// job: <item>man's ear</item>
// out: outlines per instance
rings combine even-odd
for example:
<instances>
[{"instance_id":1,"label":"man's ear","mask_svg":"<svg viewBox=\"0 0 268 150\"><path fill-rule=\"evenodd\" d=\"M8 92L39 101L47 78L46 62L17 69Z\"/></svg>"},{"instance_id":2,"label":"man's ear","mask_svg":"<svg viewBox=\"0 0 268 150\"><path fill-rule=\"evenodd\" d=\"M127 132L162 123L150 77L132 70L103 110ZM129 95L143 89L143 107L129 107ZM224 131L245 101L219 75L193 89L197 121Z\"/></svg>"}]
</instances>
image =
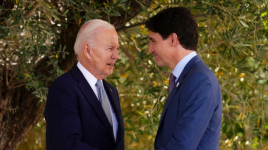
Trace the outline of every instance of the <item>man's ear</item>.
<instances>
[{"instance_id":1,"label":"man's ear","mask_svg":"<svg viewBox=\"0 0 268 150\"><path fill-rule=\"evenodd\" d=\"M92 49L89 43L84 43L83 46L83 52L86 57L89 58L91 53Z\"/></svg>"},{"instance_id":2,"label":"man's ear","mask_svg":"<svg viewBox=\"0 0 268 150\"><path fill-rule=\"evenodd\" d=\"M179 43L178 38L176 33L172 33L170 36L171 40L171 43L172 47L176 47Z\"/></svg>"}]
</instances>

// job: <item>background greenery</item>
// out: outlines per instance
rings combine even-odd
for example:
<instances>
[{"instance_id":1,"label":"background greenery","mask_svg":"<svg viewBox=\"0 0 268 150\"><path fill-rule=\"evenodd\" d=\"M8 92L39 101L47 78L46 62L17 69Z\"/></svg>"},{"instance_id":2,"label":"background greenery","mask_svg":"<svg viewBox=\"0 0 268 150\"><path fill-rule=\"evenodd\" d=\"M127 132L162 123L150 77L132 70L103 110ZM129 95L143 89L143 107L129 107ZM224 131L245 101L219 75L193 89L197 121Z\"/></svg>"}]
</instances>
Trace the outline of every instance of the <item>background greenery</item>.
<instances>
[{"instance_id":1,"label":"background greenery","mask_svg":"<svg viewBox=\"0 0 268 150\"><path fill-rule=\"evenodd\" d=\"M183 6L190 8L195 15L199 26L199 43L197 52L205 62L215 73L219 81L223 96L223 114L220 144L220 149L268 149L267 118L268 110L267 100L268 88L267 84L268 76L267 60L268 40L268 2L264 0L152 0L148 8L145 0L135 0L142 6L138 14L118 29L120 47L119 52L120 58L115 65L114 73L108 79L118 90L124 119L126 135L125 141L127 150L154 149L153 145L161 113L167 97L168 78L171 70L167 68L158 68L152 55L148 54L148 31L144 26L144 21L166 7ZM0 38L0 64L9 63L17 72L15 78L38 98L37 103L45 103L49 83L66 71L58 64L69 54L65 49L72 48L73 42L62 46L56 42L62 37L61 30L69 26L71 21L79 26L90 19L99 18L112 22L112 16L118 16L125 17L135 11L131 6L131 2L124 0L91 1L81 0L58 1L58 6L47 0L30 1L22 0L15 0L16 6L10 10L0 6L1 13ZM41 120L37 125L28 135L16 150L30 150L45 149L45 120ZM36 74L33 69L42 57L48 57L45 62L50 68L49 72ZM4 13L11 10L8 16ZM102 18L104 13L106 17Z\"/></svg>"}]
</instances>

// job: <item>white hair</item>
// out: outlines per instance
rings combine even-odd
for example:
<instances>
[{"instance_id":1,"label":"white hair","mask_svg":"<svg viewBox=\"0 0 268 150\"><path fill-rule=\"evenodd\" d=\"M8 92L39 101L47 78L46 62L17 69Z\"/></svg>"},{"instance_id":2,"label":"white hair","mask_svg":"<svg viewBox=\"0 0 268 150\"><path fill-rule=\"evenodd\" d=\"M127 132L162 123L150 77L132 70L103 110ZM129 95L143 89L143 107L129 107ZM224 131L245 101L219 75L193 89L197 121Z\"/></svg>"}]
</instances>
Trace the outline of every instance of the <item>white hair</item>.
<instances>
[{"instance_id":1,"label":"white hair","mask_svg":"<svg viewBox=\"0 0 268 150\"><path fill-rule=\"evenodd\" d=\"M78 56L79 52L83 49L83 45L85 42L89 42L90 46L94 46L94 44L97 34L97 32L96 32L98 28L111 29L115 29L113 25L105 21L98 19L95 19L91 20L82 25L82 26L79 31L77 35L74 47L75 54Z\"/></svg>"}]
</instances>

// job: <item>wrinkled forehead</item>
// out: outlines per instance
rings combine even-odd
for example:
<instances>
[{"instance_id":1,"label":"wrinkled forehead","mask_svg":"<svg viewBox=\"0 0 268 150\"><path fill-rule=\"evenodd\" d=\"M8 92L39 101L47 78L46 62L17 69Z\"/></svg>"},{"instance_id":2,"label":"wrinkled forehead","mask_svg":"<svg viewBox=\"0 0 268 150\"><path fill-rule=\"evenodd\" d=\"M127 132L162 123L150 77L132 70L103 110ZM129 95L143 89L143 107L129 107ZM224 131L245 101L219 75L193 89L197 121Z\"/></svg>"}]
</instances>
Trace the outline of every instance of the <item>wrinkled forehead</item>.
<instances>
[{"instance_id":1,"label":"wrinkled forehead","mask_svg":"<svg viewBox=\"0 0 268 150\"><path fill-rule=\"evenodd\" d=\"M99 43L100 42L102 44L112 44L116 46L118 46L118 35L116 31L114 30L116 29L106 29L101 27L97 29L96 30L96 37Z\"/></svg>"},{"instance_id":2,"label":"wrinkled forehead","mask_svg":"<svg viewBox=\"0 0 268 150\"><path fill-rule=\"evenodd\" d=\"M117 35L117 33L115 29L114 28L108 29L104 27L99 27L97 28L96 29L96 33L102 34L113 35Z\"/></svg>"}]
</instances>

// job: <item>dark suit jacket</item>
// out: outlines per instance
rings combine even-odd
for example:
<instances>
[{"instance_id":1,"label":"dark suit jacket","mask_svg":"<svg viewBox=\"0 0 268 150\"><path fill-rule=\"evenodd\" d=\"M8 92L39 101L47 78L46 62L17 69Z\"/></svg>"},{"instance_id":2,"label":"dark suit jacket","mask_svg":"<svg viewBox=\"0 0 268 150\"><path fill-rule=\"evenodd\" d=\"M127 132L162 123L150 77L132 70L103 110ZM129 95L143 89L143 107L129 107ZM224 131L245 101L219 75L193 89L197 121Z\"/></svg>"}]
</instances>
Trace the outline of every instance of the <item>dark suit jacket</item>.
<instances>
[{"instance_id":1,"label":"dark suit jacket","mask_svg":"<svg viewBox=\"0 0 268 150\"><path fill-rule=\"evenodd\" d=\"M54 81L50 86L45 111L44 113L47 125L46 134L46 142L47 150L119 150L124 150L124 127L117 90L108 83L103 80L104 87L106 91L115 114L118 121L118 129L116 142L115 141L112 128L103 110L101 105L91 87L75 63L75 65L71 70Z\"/></svg>"},{"instance_id":2,"label":"dark suit jacket","mask_svg":"<svg viewBox=\"0 0 268 150\"><path fill-rule=\"evenodd\" d=\"M221 127L222 105L222 97L218 81L213 72L209 69L198 55L191 59L185 67L175 85L175 86L167 100L161 117L157 134L155 141L155 149L164 150L215 150L219 149L219 142Z\"/></svg>"}]
</instances>

